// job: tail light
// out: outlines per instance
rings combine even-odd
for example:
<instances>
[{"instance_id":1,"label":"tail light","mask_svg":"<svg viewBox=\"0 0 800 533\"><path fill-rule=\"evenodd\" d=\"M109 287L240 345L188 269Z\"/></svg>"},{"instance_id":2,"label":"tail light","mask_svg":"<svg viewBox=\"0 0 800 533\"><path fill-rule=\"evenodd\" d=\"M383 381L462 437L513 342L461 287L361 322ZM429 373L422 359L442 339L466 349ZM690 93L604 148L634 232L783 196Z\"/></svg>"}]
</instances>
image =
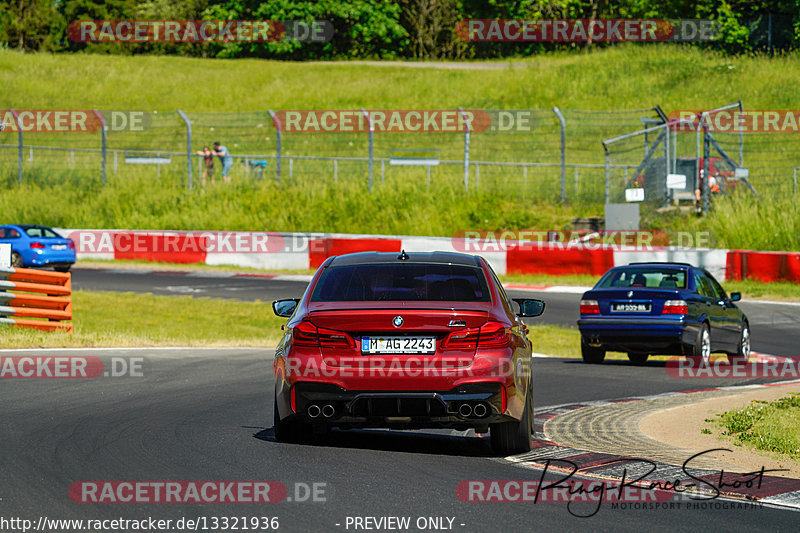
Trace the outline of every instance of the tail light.
<instances>
[{"instance_id":1,"label":"tail light","mask_svg":"<svg viewBox=\"0 0 800 533\"><path fill-rule=\"evenodd\" d=\"M453 332L450 334L443 340L441 345L443 349L450 350L470 350L475 349L479 336L480 328L472 328Z\"/></svg>"},{"instance_id":2,"label":"tail light","mask_svg":"<svg viewBox=\"0 0 800 533\"><path fill-rule=\"evenodd\" d=\"M503 347L508 346L510 339L510 335L508 329L504 324L497 322L488 322L480 327L478 346L481 347Z\"/></svg>"},{"instance_id":3,"label":"tail light","mask_svg":"<svg viewBox=\"0 0 800 533\"><path fill-rule=\"evenodd\" d=\"M663 309L661 314L688 314L688 305L686 301L682 300L669 300L665 301Z\"/></svg>"},{"instance_id":4,"label":"tail light","mask_svg":"<svg viewBox=\"0 0 800 533\"><path fill-rule=\"evenodd\" d=\"M351 349L355 347L355 342L351 336L344 332L323 328L319 328L310 322L303 321L299 323L293 328L292 333L293 343L298 346L320 347L327 348L340 348Z\"/></svg>"},{"instance_id":5,"label":"tail light","mask_svg":"<svg viewBox=\"0 0 800 533\"><path fill-rule=\"evenodd\" d=\"M595 300L580 300L580 314L600 314L600 310L598 302Z\"/></svg>"},{"instance_id":6,"label":"tail light","mask_svg":"<svg viewBox=\"0 0 800 533\"><path fill-rule=\"evenodd\" d=\"M43 243L37 242L33 242L30 244L30 248L35 249L45 249L45 245Z\"/></svg>"},{"instance_id":7,"label":"tail light","mask_svg":"<svg viewBox=\"0 0 800 533\"><path fill-rule=\"evenodd\" d=\"M507 326L499 322L487 322L479 328L473 328L457 331L450 334L443 340L441 345L443 349L460 350L471 350L476 348L476 346L484 348L507 347L511 339Z\"/></svg>"},{"instance_id":8,"label":"tail light","mask_svg":"<svg viewBox=\"0 0 800 533\"><path fill-rule=\"evenodd\" d=\"M69 249L74 250L76 249L75 243L72 239L68 239L68 245Z\"/></svg>"}]
</instances>

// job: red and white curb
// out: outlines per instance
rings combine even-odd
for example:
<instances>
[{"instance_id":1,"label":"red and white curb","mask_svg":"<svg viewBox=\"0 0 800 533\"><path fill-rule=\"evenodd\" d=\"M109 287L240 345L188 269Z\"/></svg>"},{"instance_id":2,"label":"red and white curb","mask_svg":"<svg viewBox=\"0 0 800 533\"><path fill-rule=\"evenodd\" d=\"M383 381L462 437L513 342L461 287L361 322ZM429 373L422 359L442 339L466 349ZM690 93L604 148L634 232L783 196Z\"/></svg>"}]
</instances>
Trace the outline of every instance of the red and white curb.
<instances>
[{"instance_id":1,"label":"red and white curb","mask_svg":"<svg viewBox=\"0 0 800 533\"><path fill-rule=\"evenodd\" d=\"M274 270L295 270L314 269L331 256L363 251L396 252L462 252L483 256L498 274L543 274L550 275L585 274L600 276L613 266L625 265L631 262L664 261L687 262L707 269L718 278L735 280L751 277L765 282L783 280L800 282L800 253L651 246L605 245L576 242L507 241L490 238L468 239L462 238L318 233L230 231L162 231L111 229L59 229L61 233L75 241L78 259L137 260L191 264L226 265Z\"/></svg>"},{"instance_id":2,"label":"red and white curb","mask_svg":"<svg viewBox=\"0 0 800 533\"><path fill-rule=\"evenodd\" d=\"M688 473L697 480L708 481L711 486L721 475L720 471L697 468L690 468L652 460L656 467L651 473L649 464L638 468L629 456L576 449L547 440L544 431L544 425L547 421L579 409L629 402L661 399L689 393L711 391L726 391L735 392L754 389L799 384L800 380L793 380L771 383L718 387L608 400L591 401L550 406L536 409L534 417L535 435L532 452L506 457L505 460L517 466L539 470L546 467L550 470L560 470L558 466L549 462L557 459L571 462L580 469L575 475L619 481L623 475L630 479L645 476L636 486L647 487L652 482L681 479ZM759 485L748 486L744 484L736 488L726 489L719 496L736 499L741 499L800 510L800 479L794 479L765 475ZM708 498L716 495L710 490L699 489L692 493ZM569 468L561 470L573 471Z\"/></svg>"}]
</instances>

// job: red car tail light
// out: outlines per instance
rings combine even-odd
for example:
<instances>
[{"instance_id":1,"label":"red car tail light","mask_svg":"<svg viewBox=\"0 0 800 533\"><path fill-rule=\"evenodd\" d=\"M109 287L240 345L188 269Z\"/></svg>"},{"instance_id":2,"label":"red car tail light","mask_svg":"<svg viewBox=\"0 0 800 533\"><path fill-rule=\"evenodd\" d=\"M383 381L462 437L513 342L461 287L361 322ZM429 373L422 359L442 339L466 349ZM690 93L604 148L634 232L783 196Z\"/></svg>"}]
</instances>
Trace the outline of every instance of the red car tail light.
<instances>
[{"instance_id":1,"label":"red car tail light","mask_svg":"<svg viewBox=\"0 0 800 533\"><path fill-rule=\"evenodd\" d=\"M30 244L30 248L35 249L45 249L45 245L43 243L37 242L33 242Z\"/></svg>"},{"instance_id":2,"label":"red car tail light","mask_svg":"<svg viewBox=\"0 0 800 533\"><path fill-rule=\"evenodd\" d=\"M510 339L510 334L507 327L503 324L498 322L488 322L481 326L478 344L479 347L503 347L508 346Z\"/></svg>"},{"instance_id":3,"label":"red car tail light","mask_svg":"<svg viewBox=\"0 0 800 533\"><path fill-rule=\"evenodd\" d=\"M73 250L77 249L76 248L75 242L71 239L68 240L68 245L69 249Z\"/></svg>"},{"instance_id":4,"label":"red car tail light","mask_svg":"<svg viewBox=\"0 0 800 533\"><path fill-rule=\"evenodd\" d=\"M600 314L600 310L598 302L595 300L580 300L580 314Z\"/></svg>"},{"instance_id":5,"label":"red car tail light","mask_svg":"<svg viewBox=\"0 0 800 533\"><path fill-rule=\"evenodd\" d=\"M294 326L292 333L292 339L294 344L298 346L303 346L318 347L319 343L318 328L313 324L309 322L301 322Z\"/></svg>"},{"instance_id":6,"label":"red car tail light","mask_svg":"<svg viewBox=\"0 0 800 533\"><path fill-rule=\"evenodd\" d=\"M351 336L344 332L322 328L318 328L318 333L320 345L324 348L337 348L350 349L355 348L355 342Z\"/></svg>"},{"instance_id":7,"label":"red car tail light","mask_svg":"<svg viewBox=\"0 0 800 533\"><path fill-rule=\"evenodd\" d=\"M661 314L688 314L688 305L686 301L682 300L669 300L665 301L663 309Z\"/></svg>"},{"instance_id":8,"label":"red car tail light","mask_svg":"<svg viewBox=\"0 0 800 533\"><path fill-rule=\"evenodd\" d=\"M293 328L292 335L294 344L300 346L305 346L329 348L340 348L351 349L355 347L355 342L351 336L344 332L323 328L319 328L310 322L304 321L299 323Z\"/></svg>"},{"instance_id":9,"label":"red car tail light","mask_svg":"<svg viewBox=\"0 0 800 533\"><path fill-rule=\"evenodd\" d=\"M480 330L477 328L464 329L466 330L455 331L449 334L442 342L442 349L449 350L474 350L478 341Z\"/></svg>"}]
</instances>

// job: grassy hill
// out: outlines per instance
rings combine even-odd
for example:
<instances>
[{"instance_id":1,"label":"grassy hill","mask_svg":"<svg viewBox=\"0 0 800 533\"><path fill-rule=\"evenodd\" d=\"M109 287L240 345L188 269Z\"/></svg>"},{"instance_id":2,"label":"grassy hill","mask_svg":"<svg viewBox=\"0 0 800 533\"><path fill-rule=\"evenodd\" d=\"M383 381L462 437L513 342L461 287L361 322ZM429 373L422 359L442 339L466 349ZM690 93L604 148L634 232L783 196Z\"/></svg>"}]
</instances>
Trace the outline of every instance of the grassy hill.
<instances>
[{"instance_id":1,"label":"grassy hill","mask_svg":"<svg viewBox=\"0 0 800 533\"><path fill-rule=\"evenodd\" d=\"M420 68L388 63L377 66L357 63L292 63L257 60L209 60L172 57L22 54L0 50L0 69L3 81L0 109L116 109L158 111L170 115L175 127L153 128L151 141L177 151L186 144L175 109L198 113L264 112L268 109L451 109L458 106L476 109L540 109L548 136L473 138L473 159L557 161L555 119L547 110L554 106L576 110L633 110L660 105L665 109L702 109L742 99L748 109L797 109L800 68L797 56L769 58L724 56L686 46L659 44L648 46L620 46L588 53L553 53L515 61ZM66 227L289 230L449 235L463 229L496 228L562 229L576 216L602 216L602 169L581 172L581 181L564 206L556 204L558 171L550 168L523 177L519 169L484 169L481 184L465 192L459 185L458 166L443 168L428 188L423 169L387 173L386 183L367 193L364 165L341 165L335 182L330 162L296 164L294 181L239 179L232 185L188 191L185 187L185 158L157 176L154 167L137 168L116 176L109 168L109 185L100 187L98 163L81 152L71 161L66 152L36 154L35 162L26 162L24 185L16 185L16 149L0 146L0 199L5 207L5 221L32 221ZM761 194L760 201L749 195L717 201L715 213L705 219L648 212L644 220L653 228L714 231L718 245L767 249L800 249L800 219L791 190L792 164L800 167L790 133L746 141L745 161ZM221 138L237 153L273 150L270 132L237 127L235 115L226 130L199 123L194 133L200 144ZM601 133L588 117L569 115L568 163L602 163ZM285 138L284 153L365 154L365 136L326 138ZM97 136L85 140L78 134L26 134L26 144L97 147ZM413 147L442 145L442 157L457 159L464 140L456 134L445 141L427 136L412 139ZM404 138L382 136L375 154L384 158L390 149L406 146ZM110 147L140 140L109 135ZM0 133L0 144L14 145L16 134ZM631 114L629 124L638 124L638 115Z\"/></svg>"}]
</instances>

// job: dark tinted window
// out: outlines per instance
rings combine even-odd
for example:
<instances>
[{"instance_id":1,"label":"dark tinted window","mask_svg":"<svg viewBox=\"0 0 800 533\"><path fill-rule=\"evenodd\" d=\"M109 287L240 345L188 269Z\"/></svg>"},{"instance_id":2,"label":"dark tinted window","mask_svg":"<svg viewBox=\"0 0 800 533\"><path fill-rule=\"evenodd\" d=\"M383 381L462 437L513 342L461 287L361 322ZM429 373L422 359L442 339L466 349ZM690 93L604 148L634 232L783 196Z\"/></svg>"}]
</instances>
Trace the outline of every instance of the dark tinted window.
<instances>
[{"instance_id":1,"label":"dark tinted window","mask_svg":"<svg viewBox=\"0 0 800 533\"><path fill-rule=\"evenodd\" d=\"M315 287L310 302L362 301L490 301L488 285L481 269L475 267L441 264L407 263L394 263L390 264L375 264L336 266L325 269Z\"/></svg>"},{"instance_id":2,"label":"dark tinted window","mask_svg":"<svg viewBox=\"0 0 800 533\"><path fill-rule=\"evenodd\" d=\"M60 236L50 229L42 227L31 227L29 228L25 228L25 231L29 237L40 238L58 238Z\"/></svg>"},{"instance_id":3,"label":"dark tinted window","mask_svg":"<svg viewBox=\"0 0 800 533\"><path fill-rule=\"evenodd\" d=\"M603 276L597 284L597 288L643 288L684 289L686 285L686 271L681 269L653 267L652 268L632 267L611 270Z\"/></svg>"},{"instance_id":4,"label":"dark tinted window","mask_svg":"<svg viewBox=\"0 0 800 533\"><path fill-rule=\"evenodd\" d=\"M20 236L19 232L16 230L12 228L0 228L0 238L19 238Z\"/></svg>"},{"instance_id":5,"label":"dark tinted window","mask_svg":"<svg viewBox=\"0 0 800 533\"><path fill-rule=\"evenodd\" d=\"M710 282L706 276L699 272L695 272L695 282L697 286L698 293L704 296L711 298L715 298L716 296L715 292Z\"/></svg>"},{"instance_id":6,"label":"dark tinted window","mask_svg":"<svg viewBox=\"0 0 800 533\"><path fill-rule=\"evenodd\" d=\"M727 299L727 295L722 287L713 276L706 272L704 272L705 277L708 279L716 297L720 299Z\"/></svg>"}]
</instances>

